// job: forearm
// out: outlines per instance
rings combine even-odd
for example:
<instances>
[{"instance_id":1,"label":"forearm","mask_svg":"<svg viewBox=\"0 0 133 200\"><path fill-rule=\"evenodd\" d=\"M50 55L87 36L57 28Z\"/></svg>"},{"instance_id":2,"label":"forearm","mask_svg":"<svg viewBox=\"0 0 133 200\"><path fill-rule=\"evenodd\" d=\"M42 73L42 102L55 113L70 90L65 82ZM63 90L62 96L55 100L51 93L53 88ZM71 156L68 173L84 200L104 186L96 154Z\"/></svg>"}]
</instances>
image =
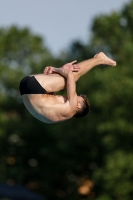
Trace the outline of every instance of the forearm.
<instances>
[{"instance_id":1,"label":"forearm","mask_svg":"<svg viewBox=\"0 0 133 200\"><path fill-rule=\"evenodd\" d=\"M69 100L71 105L73 105L71 106L78 104L77 103L77 101L76 101L76 104L75 104L75 100L76 100L77 100L77 96L76 91L76 85L73 73L70 71L69 72L67 78L66 88L67 90L67 94L68 100Z\"/></svg>"},{"instance_id":2,"label":"forearm","mask_svg":"<svg viewBox=\"0 0 133 200\"><path fill-rule=\"evenodd\" d=\"M52 74L54 72L63 76L66 78L67 78L69 72L70 71L62 68L57 68L53 67Z\"/></svg>"}]
</instances>

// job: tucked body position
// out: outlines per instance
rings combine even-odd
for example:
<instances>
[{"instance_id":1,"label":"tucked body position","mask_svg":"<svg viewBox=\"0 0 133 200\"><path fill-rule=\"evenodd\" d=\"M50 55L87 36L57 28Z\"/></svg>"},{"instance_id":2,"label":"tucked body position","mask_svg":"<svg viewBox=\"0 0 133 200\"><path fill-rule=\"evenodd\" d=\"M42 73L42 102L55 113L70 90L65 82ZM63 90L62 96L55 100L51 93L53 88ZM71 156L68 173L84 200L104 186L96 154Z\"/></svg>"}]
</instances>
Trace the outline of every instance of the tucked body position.
<instances>
[{"instance_id":1,"label":"tucked body position","mask_svg":"<svg viewBox=\"0 0 133 200\"><path fill-rule=\"evenodd\" d=\"M81 76L85 74L89 71L96 66L101 65L116 66L116 62L108 57L101 51L92 58L76 64L77 61L70 62L59 68L56 68L51 66L47 66L44 70L43 74L28 75L21 80L20 85L20 92L24 104L27 109L34 117L43 122L49 124L61 122L69 119L73 117L78 117L78 118L86 116L90 110L90 105L88 99L85 95L77 95L76 90L76 82ZM65 97L60 95L56 95L55 93L65 88L68 95Z\"/></svg>"}]
</instances>

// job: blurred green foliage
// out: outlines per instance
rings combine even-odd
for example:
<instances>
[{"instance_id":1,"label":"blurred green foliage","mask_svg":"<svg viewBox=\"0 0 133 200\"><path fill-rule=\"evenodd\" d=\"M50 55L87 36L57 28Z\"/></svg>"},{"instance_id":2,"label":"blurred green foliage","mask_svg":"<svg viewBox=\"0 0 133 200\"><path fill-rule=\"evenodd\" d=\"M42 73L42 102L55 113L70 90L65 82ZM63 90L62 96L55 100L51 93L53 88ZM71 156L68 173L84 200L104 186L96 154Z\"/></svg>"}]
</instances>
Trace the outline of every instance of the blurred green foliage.
<instances>
[{"instance_id":1,"label":"blurred green foliage","mask_svg":"<svg viewBox=\"0 0 133 200\"><path fill-rule=\"evenodd\" d=\"M67 52L62 53L59 57L54 57L49 50L40 36L36 36L27 28L21 29L16 27L4 28L0 28L0 181L12 184L17 183L25 186L30 189L47 197L48 200L59 199L66 200L70 199L77 200L85 200L89 199L100 200L131 200L133 196L133 121L132 117L133 103L133 35L133 1L131 0L120 12L97 16L92 23L92 32L91 41L83 45L81 41L74 41L71 45ZM77 84L77 89L78 93L85 93L89 98L91 105L91 113L86 117L82 119L73 119L59 124L47 125L33 118L23 105L19 92L19 82L25 75L33 73L41 73L46 65L52 65L58 67L65 63L76 59L79 61L89 58L100 50L117 60L117 66L112 68L105 66L101 66L94 69L79 80Z\"/></svg>"}]
</instances>

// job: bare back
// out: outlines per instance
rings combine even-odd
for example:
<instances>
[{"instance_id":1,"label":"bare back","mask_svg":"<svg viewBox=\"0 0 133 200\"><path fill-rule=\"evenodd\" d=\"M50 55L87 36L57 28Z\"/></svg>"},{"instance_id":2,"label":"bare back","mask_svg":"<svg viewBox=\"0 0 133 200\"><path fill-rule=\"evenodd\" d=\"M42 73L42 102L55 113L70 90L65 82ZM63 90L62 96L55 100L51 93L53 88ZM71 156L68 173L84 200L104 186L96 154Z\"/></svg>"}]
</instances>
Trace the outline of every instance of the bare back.
<instances>
[{"instance_id":1,"label":"bare back","mask_svg":"<svg viewBox=\"0 0 133 200\"><path fill-rule=\"evenodd\" d=\"M55 123L66 120L72 117L75 111L71 112L69 112L69 103L65 97L56 95L44 94L25 94L23 95L22 96L23 102L28 111L36 118L41 121L48 124Z\"/></svg>"}]
</instances>

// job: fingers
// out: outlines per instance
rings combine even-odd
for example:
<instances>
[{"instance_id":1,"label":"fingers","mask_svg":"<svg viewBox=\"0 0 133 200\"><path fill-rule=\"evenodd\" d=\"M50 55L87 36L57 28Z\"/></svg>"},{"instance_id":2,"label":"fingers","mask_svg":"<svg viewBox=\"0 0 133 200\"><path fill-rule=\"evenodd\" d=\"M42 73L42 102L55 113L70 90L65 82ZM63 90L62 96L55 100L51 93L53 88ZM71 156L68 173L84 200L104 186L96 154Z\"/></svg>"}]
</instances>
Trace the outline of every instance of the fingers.
<instances>
[{"instance_id":1,"label":"fingers","mask_svg":"<svg viewBox=\"0 0 133 200\"><path fill-rule=\"evenodd\" d=\"M46 75L50 73L49 72L50 67L46 67L44 71L45 76Z\"/></svg>"},{"instance_id":2,"label":"fingers","mask_svg":"<svg viewBox=\"0 0 133 200\"><path fill-rule=\"evenodd\" d=\"M74 67L72 68L79 68L80 70L80 65L76 64L72 66Z\"/></svg>"},{"instance_id":3,"label":"fingers","mask_svg":"<svg viewBox=\"0 0 133 200\"><path fill-rule=\"evenodd\" d=\"M53 70L53 67L49 67L49 69L48 74L52 74Z\"/></svg>"},{"instance_id":4,"label":"fingers","mask_svg":"<svg viewBox=\"0 0 133 200\"><path fill-rule=\"evenodd\" d=\"M77 72L81 69L77 68L73 68L72 70L73 72Z\"/></svg>"},{"instance_id":5,"label":"fingers","mask_svg":"<svg viewBox=\"0 0 133 200\"><path fill-rule=\"evenodd\" d=\"M43 72L45 75L46 75L48 71L48 67L46 67Z\"/></svg>"},{"instance_id":6,"label":"fingers","mask_svg":"<svg viewBox=\"0 0 133 200\"><path fill-rule=\"evenodd\" d=\"M73 65L73 70L75 70L79 71L80 70L80 66L77 64L75 65Z\"/></svg>"},{"instance_id":7,"label":"fingers","mask_svg":"<svg viewBox=\"0 0 133 200\"><path fill-rule=\"evenodd\" d=\"M70 64L73 64L77 62L77 60L73 60L75 61L70 62Z\"/></svg>"},{"instance_id":8,"label":"fingers","mask_svg":"<svg viewBox=\"0 0 133 200\"><path fill-rule=\"evenodd\" d=\"M75 60L70 63L72 66L72 71L75 72L76 72L80 70L80 66L77 64L73 64L77 62L77 60Z\"/></svg>"},{"instance_id":9,"label":"fingers","mask_svg":"<svg viewBox=\"0 0 133 200\"><path fill-rule=\"evenodd\" d=\"M48 66L44 69L43 73L46 75L51 74L53 70L53 67L49 66Z\"/></svg>"}]
</instances>

